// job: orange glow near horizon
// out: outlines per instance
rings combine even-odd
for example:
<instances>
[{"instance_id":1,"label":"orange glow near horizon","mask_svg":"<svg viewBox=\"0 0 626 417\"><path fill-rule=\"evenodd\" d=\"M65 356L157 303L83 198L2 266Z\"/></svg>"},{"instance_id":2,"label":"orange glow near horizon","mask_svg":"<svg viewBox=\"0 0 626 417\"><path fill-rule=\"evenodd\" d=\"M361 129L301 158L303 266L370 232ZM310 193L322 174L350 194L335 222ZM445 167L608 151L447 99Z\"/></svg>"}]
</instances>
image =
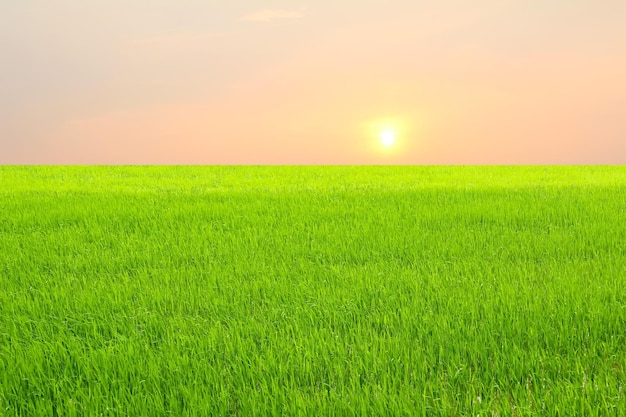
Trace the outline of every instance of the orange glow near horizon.
<instances>
[{"instance_id":1,"label":"orange glow near horizon","mask_svg":"<svg viewBox=\"0 0 626 417\"><path fill-rule=\"evenodd\" d=\"M626 2L542 2L485 0L478 5L456 0L429 2L398 0L392 3L321 0L296 7L274 8L260 0L231 2L161 2L157 8L150 0L87 3L77 0L60 0L56 2L5 2L0 13L0 56L3 64L0 79L0 164L580 164L626 164L626 57L622 51L626 40Z\"/></svg>"}]
</instances>

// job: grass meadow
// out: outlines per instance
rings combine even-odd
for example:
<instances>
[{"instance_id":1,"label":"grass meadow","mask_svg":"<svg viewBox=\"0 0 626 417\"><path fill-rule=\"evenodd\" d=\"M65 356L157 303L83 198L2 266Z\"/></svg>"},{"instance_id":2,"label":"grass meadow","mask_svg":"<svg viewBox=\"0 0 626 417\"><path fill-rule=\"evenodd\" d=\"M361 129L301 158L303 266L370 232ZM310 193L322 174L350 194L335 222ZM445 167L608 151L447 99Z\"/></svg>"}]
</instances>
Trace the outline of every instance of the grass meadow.
<instances>
[{"instance_id":1,"label":"grass meadow","mask_svg":"<svg viewBox=\"0 0 626 417\"><path fill-rule=\"evenodd\" d=\"M133 167L37 167L1 166L0 171L0 416L302 416L626 416L626 167Z\"/></svg>"}]
</instances>

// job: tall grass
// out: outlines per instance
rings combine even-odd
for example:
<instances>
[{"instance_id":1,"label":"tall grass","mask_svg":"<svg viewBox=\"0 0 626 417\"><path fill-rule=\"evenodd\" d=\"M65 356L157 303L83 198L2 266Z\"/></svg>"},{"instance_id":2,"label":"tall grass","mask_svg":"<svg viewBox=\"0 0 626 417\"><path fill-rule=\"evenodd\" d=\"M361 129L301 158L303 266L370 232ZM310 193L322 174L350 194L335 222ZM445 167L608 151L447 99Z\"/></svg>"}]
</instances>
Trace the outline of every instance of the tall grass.
<instances>
[{"instance_id":1,"label":"tall grass","mask_svg":"<svg viewBox=\"0 0 626 417\"><path fill-rule=\"evenodd\" d=\"M501 415L626 415L626 167L0 167L0 416L324 415Z\"/></svg>"}]
</instances>

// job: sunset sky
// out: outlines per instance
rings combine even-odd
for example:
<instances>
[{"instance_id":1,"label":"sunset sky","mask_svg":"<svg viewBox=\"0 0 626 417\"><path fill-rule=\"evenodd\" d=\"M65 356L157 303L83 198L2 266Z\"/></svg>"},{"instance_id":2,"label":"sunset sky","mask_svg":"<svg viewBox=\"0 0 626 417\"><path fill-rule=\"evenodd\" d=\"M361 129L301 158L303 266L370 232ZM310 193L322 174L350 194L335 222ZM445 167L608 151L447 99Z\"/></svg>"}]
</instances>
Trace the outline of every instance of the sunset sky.
<instances>
[{"instance_id":1,"label":"sunset sky","mask_svg":"<svg viewBox=\"0 0 626 417\"><path fill-rule=\"evenodd\" d=\"M626 164L626 0L327 0L305 1L219 0L5 0L0 3L0 164Z\"/></svg>"}]
</instances>

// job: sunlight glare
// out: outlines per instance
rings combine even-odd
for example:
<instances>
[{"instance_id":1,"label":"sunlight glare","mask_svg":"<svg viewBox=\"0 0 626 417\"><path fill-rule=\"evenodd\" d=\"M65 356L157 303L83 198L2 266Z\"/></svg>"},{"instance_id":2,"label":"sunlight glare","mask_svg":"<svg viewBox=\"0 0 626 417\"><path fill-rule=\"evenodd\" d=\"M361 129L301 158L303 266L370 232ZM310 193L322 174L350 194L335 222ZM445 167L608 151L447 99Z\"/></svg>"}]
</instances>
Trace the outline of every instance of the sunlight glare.
<instances>
[{"instance_id":1,"label":"sunlight glare","mask_svg":"<svg viewBox=\"0 0 626 417\"><path fill-rule=\"evenodd\" d=\"M396 139L396 132L392 130L385 130L380 133L380 138L381 142L384 147L388 148L392 147L395 143Z\"/></svg>"}]
</instances>

